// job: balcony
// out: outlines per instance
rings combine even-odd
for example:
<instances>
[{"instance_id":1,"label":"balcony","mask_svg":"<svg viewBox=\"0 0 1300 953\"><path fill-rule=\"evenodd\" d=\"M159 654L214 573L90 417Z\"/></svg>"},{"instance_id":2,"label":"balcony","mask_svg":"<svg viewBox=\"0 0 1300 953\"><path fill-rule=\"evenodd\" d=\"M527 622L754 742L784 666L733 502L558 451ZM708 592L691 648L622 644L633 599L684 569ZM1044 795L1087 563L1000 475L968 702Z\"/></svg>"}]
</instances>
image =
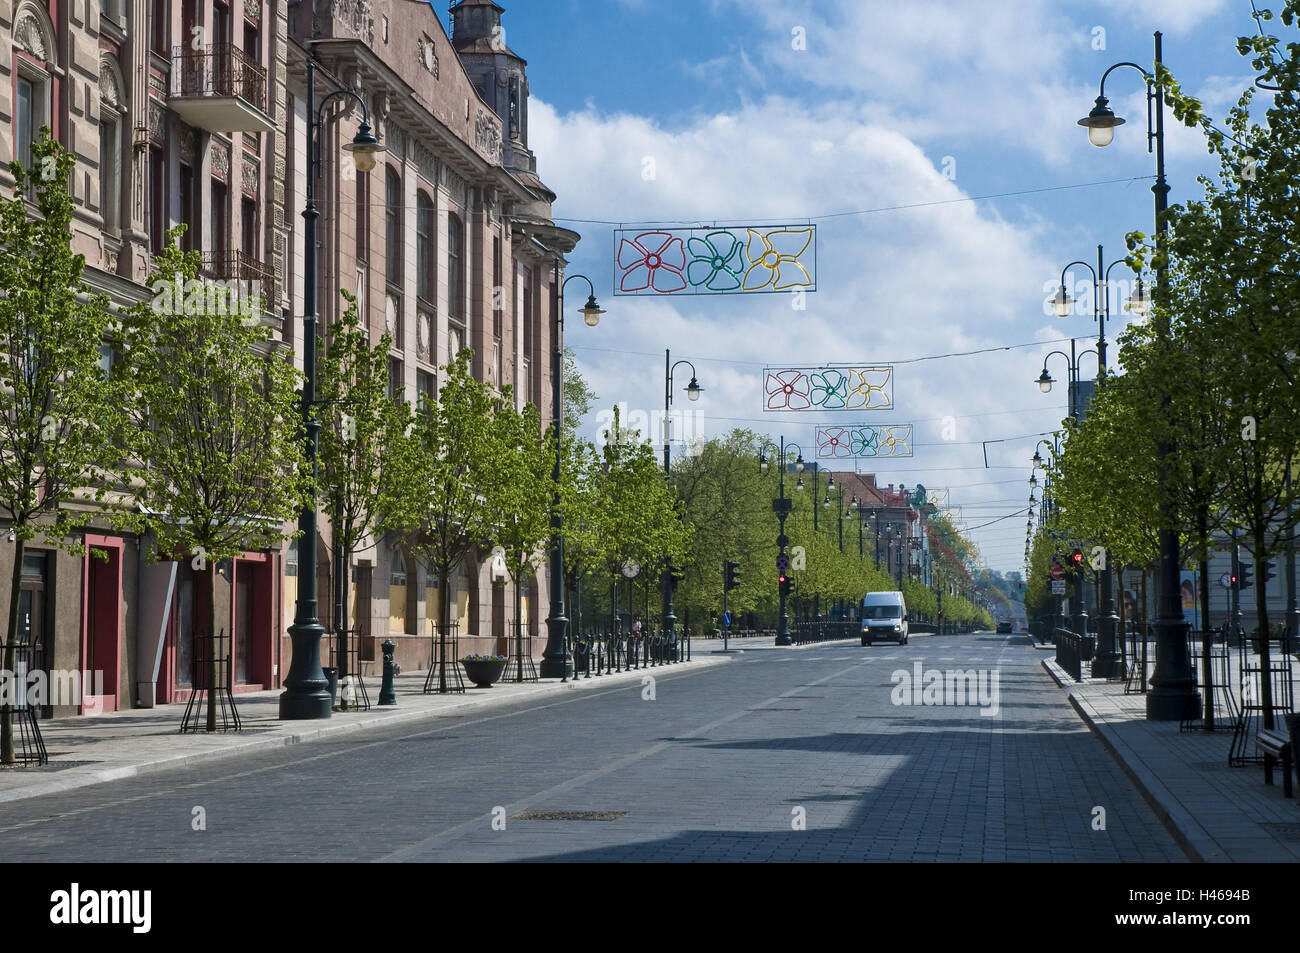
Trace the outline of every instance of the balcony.
<instances>
[{"instance_id":1,"label":"balcony","mask_svg":"<svg viewBox=\"0 0 1300 953\"><path fill-rule=\"evenodd\" d=\"M186 124L212 132L273 132L276 126L267 113L267 72L233 44L223 44L198 51L182 46L175 47L173 54L172 89L167 104Z\"/></svg>"},{"instance_id":2,"label":"balcony","mask_svg":"<svg viewBox=\"0 0 1300 953\"><path fill-rule=\"evenodd\" d=\"M216 281L228 282L233 281L238 282L233 287L241 303L256 294L262 298L262 310L278 319L280 313L279 290L275 275L270 266L240 251L203 252L202 275Z\"/></svg>"}]
</instances>

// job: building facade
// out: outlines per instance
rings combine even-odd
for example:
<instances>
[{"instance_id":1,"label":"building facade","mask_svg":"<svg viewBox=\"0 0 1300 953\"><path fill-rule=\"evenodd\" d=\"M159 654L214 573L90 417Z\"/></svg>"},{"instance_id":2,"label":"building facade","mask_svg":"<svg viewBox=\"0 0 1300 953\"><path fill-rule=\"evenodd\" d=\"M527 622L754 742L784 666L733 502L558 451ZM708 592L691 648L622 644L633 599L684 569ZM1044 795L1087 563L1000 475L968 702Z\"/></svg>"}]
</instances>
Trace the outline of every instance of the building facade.
<instances>
[{"instance_id":1,"label":"building facade","mask_svg":"<svg viewBox=\"0 0 1300 953\"><path fill-rule=\"evenodd\" d=\"M549 421L553 282L578 238L549 220L554 195L540 182L528 143L526 62L505 46L498 4L464 0L451 9L451 36L429 3L410 0L21 0L0 5L0 72L0 188L10 189L9 159L26 159L42 125L76 155L74 250L86 255L85 281L120 307L146 299L153 258L174 226L185 225L181 246L202 252L205 277L258 283L275 340L302 367L303 232L307 163L306 62L316 59L316 100L345 87L364 97L386 152L373 172L357 173L340 147L355 133L357 113L336 100L322 117L316 197L319 210L317 302L321 329L342 314L341 290L357 294L373 340L391 333L390 389L411 401L438 388L438 367L464 347L473 348L473 374L538 404ZM294 543L213 566L193 559L158 560L148 539L91 527L83 541L102 558L76 557L34 543L25 556L19 619L45 668L104 672L95 696L46 710L58 714L184 701L189 695L200 573L216 573L217 624L230 636L235 691L277 688L288 669L299 554ZM361 630L363 659L391 635L408 670L427 666L440 592L399 539L370 540L347 570L351 626ZM450 590L464 651L504 650L515 599L490 579L487 554L476 552ZM328 514L322 514L318 606L329 629L335 569L331 563ZM525 586L526 627L537 633L542 578ZM0 574L12 571L13 548L0 543Z\"/></svg>"}]
</instances>

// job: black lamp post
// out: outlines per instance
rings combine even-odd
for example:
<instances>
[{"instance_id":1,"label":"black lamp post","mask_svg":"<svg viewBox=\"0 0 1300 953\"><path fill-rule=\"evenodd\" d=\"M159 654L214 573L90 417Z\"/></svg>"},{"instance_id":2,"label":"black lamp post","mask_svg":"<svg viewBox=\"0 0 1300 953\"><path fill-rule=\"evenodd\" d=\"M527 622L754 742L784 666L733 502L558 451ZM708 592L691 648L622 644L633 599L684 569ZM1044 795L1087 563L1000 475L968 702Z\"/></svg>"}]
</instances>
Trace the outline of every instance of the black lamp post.
<instances>
[{"instance_id":1,"label":"black lamp post","mask_svg":"<svg viewBox=\"0 0 1300 953\"><path fill-rule=\"evenodd\" d=\"M1107 372L1105 325L1110 312L1109 274L1114 267L1126 263L1126 259L1118 259L1105 266L1103 245L1097 247L1097 263L1095 268L1089 263L1079 260L1071 262L1062 269L1060 288L1054 300L1054 310L1058 317L1067 318L1072 308L1073 300L1066 289L1065 275L1072 266L1086 267L1092 276L1094 317L1098 327L1097 351L1099 368L1098 381L1104 383ZM1103 552L1103 564L1099 576L1102 613L1097 621L1098 645L1092 664L1092 676L1108 678L1119 674L1121 661L1117 645L1118 619L1109 554ZM1128 302L1130 310L1141 317L1149 308L1150 299L1140 277ZM1083 408L1076 406L1074 412L1076 423L1082 417Z\"/></svg>"},{"instance_id":2,"label":"black lamp post","mask_svg":"<svg viewBox=\"0 0 1300 953\"><path fill-rule=\"evenodd\" d=\"M562 395L563 351L563 290L572 279L586 281L590 297L580 310L588 327L596 327L604 311L596 302L593 283L585 276L573 275L560 282L560 259L557 255L554 260L553 289L552 415L555 444L553 479L554 489L551 518L551 547L549 572L550 610L546 621L548 634L538 676L566 679L572 670L567 645L568 620L564 613L562 520L560 494L563 420Z\"/></svg>"},{"instance_id":3,"label":"black lamp post","mask_svg":"<svg viewBox=\"0 0 1300 953\"><path fill-rule=\"evenodd\" d=\"M663 446L665 479L670 479L670 456L672 387L673 373L679 365L686 364L690 369L692 377L685 389L689 400L693 402L697 401L703 389L698 382L695 369L691 361L681 360L671 363L670 351L665 349L665 399L663 428L664 446ZM662 575L662 626L668 646L675 646L675 624L676 620L673 604L673 568L666 563Z\"/></svg>"},{"instance_id":4,"label":"black lamp post","mask_svg":"<svg viewBox=\"0 0 1300 953\"><path fill-rule=\"evenodd\" d=\"M1146 707L1148 720L1170 721L1194 717L1201 706L1187 644L1187 623L1183 620L1181 603L1179 541L1169 493L1161 493L1158 576L1159 614L1155 623L1156 663ZM1155 82L1162 69L1162 33L1154 32L1154 69L1152 74L1133 62L1115 63L1102 74L1095 106L1078 124L1087 128L1090 143L1103 147L1112 141L1115 127L1125 122L1110 110L1104 92L1105 79L1113 71L1124 66L1138 70L1146 81L1148 109L1148 151L1156 152L1156 181L1153 185L1157 241L1156 290L1163 295L1168 285L1167 264L1161 255L1167 230L1167 199L1169 188L1165 175L1163 115L1164 111L1163 88ZM1163 464L1175 449L1167 436L1157 446L1161 480L1167 479L1168 467ZM1161 317L1157 330L1162 347L1171 347L1171 332L1167 315ZM1162 413L1170 413L1171 398L1167 392L1162 399Z\"/></svg>"},{"instance_id":5,"label":"black lamp post","mask_svg":"<svg viewBox=\"0 0 1300 953\"><path fill-rule=\"evenodd\" d=\"M315 418L316 353L317 229L318 211L315 204L315 181L321 170L320 142L325 107L337 98L350 97L360 105L363 116L356 137L342 148L351 153L356 171L368 172L375 167L377 154L386 149L371 132L366 104L358 94L350 90L335 90L324 97L317 109L314 100L315 60L307 59L307 152L309 167L306 179L306 206L302 214L304 221L304 311L302 415L306 442L306 465L314 482L312 492L299 518L299 583L293 624L288 629L292 647L291 664L284 681L285 689L279 700L280 720L322 719L331 717L331 699L321 664L320 641L324 631L317 614L317 559L318 537L315 481L320 424ZM342 573L343 567L335 566L335 573Z\"/></svg>"},{"instance_id":6,"label":"black lamp post","mask_svg":"<svg viewBox=\"0 0 1300 953\"><path fill-rule=\"evenodd\" d=\"M786 549L788 541L784 531L785 522L792 505L784 494L784 477L788 462L786 446L783 435L780 440L779 459L779 496L772 501L773 510L777 513L779 524L779 532L777 542L779 550L778 561L778 574L788 578L789 564ZM786 586L778 584L779 609L778 630L775 644L779 646L792 645L789 629ZM768 466L768 459L760 447L759 460L760 472L765 472ZM800 449L794 463L797 472L802 472L804 463ZM802 489L802 479L800 475L797 488Z\"/></svg>"}]
</instances>

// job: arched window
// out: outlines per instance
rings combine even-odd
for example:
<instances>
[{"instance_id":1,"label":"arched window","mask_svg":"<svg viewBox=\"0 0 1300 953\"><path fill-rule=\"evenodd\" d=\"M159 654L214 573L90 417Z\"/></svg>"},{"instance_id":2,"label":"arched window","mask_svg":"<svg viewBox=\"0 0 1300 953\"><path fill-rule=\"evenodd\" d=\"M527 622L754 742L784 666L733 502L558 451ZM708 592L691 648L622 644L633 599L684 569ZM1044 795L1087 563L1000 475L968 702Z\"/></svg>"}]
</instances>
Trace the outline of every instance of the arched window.
<instances>
[{"instance_id":1,"label":"arched window","mask_svg":"<svg viewBox=\"0 0 1300 953\"><path fill-rule=\"evenodd\" d=\"M418 190L417 195L417 217L416 224L417 246L417 295L427 301L433 301L436 287L435 231L436 225L435 211L433 201L424 190Z\"/></svg>"},{"instance_id":2,"label":"arched window","mask_svg":"<svg viewBox=\"0 0 1300 953\"><path fill-rule=\"evenodd\" d=\"M407 586L407 568L404 556L400 549L394 548L392 555L390 574L390 585L397 586Z\"/></svg>"},{"instance_id":3,"label":"arched window","mask_svg":"<svg viewBox=\"0 0 1300 953\"><path fill-rule=\"evenodd\" d=\"M464 314L463 247L464 239L462 222L454 213L448 216L448 246L447 250L448 282L448 314L454 318L462 318Z\"/></svg>"},{"instance_id":4,"label":"arched window","mask_svg":"<svg viewBox=\"0 0 1300 953\"><path fill-rule=\"evenodd\" d=\"M40 127L47 125L52 126L56 139L58 134L51 107L51 67L56 65L57 49L54 29L44 6L28 1L19 4L13 19L13 46L24 55L15 57L17 68L14 84L14 158L30 169L32 162L32 145L38 140Z\"/></svg>"},{"instance_id":5,"label":"arched window","mask_svg":"<svg viewBox=\"0 0 1300 953\"><path fill-rule=\"evenodd\" d=\"M99 162L100 209L105 232L115 233L119 230L122 199L121 155L124 108L124 86L118 69L111 57L104 56L100 61Z\"/></svg>"},{"instance_id":6,"label":"arched window","mask_svg":"<svg viewBox=\"0 0 1300 953\"><path fill-rule=\"evenodd\" d=\"M402 224L402 189L400 175L389 165L386 172L386 252L387 256L386 277L389 283L400 285L402 277L403 243Z\"/></svg>"}]
</instances>

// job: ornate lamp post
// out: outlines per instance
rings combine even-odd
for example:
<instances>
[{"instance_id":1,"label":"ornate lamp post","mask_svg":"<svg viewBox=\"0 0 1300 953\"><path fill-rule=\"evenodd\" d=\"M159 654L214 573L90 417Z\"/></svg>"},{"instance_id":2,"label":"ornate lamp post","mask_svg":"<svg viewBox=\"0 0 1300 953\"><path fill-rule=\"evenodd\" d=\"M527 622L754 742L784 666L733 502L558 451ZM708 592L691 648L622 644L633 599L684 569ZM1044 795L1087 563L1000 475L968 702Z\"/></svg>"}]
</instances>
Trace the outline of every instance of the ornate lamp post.
<instances>
[{"instance_id":1,"label":"ornate lamp post","mask_svg":"<svg viewBox=\"0 0 1300 953\"><path fill-rule=\"evenodd\" d=\"M1159 612L1155 625L1156 643L1156 663L1146 707L1148 720L1178 720L1195 717L1200 707L1200 697L1192 670L1187 640L1188 625L1183 619L1181 603L1179 541L1169 493L1161 493L1158 576ZM1167 230L1167 199L1169 188L1165 175L1163 118L1164 112L1163 89L1156 81L1162 69L1162 33L1154 32L1154 70L1150 73L1136 63L1123 62L1112 65L1102 75L1094 108L1078 124L1087 128L1090 143L1103 148L1113 140L1114 129L1126 120L1114 115L1104 94L1104 83L1111 72L1124 66L1139 71L1146 82L1148 109L1148 151L1156 152L1156 180L1153 187L1157 241L1156 285L1159 292L1167 291L1167 265L1161 256ZM1157 448L1162 480L1169 468L1163 465L1174 449L1169 438L1161 440ZM1161 318L1157 330L1162 347L1171 347L1171 333L1167 315ZM1162 411L1169 414L1171 399L1167 392L1162 399Z\"/></svg>"},{"instance_id":2,"label":"ornate lamp post","mask_svg":"<svg viewBox=\"0 0 1300 953\"><path fill-rule=\"evenodd\" d=\"M778 517L779 529L777 544L779 549L778 562L778 571L780 576L787 576L789 569L789 562L786 550L788 543L784 530L784 526L792 505L784 494L784 477L788 462L788 453L783 435L780 440L779 459L780 464L779 477L779 495L771 504ZM786 587L780 584L778 588L779 606L778 631L775 644L780 646L791 645L793 641L790 637ZM794 463L797 472L801 473L804 467L801 450L792 443L790 452L796 452ZM768 465L768 459L760 447L759 458L759 467L761 472L766 472ZM797 489L802 489L802 477L799 476Z\"/></svg>"},{"instance_id":3,"label":"ornate lamp post","mask_svg":"<svg viewBox=\"0 0 1300 953\"><path fill-rule=\"evenodd\" d=\"M356 171L368 172L375 167L377 153L387 150L375 137L368 122L368 110L361 96L350 90L337 90L327 94L316 108L314 84L315 59L307 59L307 146L306 206L302 214L304 221L304 312L302 417L306 438L306 465L315 480L320 423L315 419L316 352L317 230L318 211L315 204L315 182L321 167L320 143L325 107L338 98L350 97L361 106L362 118L356 137L342 148L351 153ZM320 641L325 629L319 621L317 607L317 497L315 487L299 518L299 584L293 624L288 629L292 647L291 665L284 681L285 689L279 700L279 717L283 720L323 719L331 717L331 699L321 665ZM335 573L343 572L343 567L336 566Z\"/></svg>"},{"instance_id":4,"label":"ornate lamp post","mask_svg":"<svg viewBox=\"0 0 1300 953\"><path fill-rule=\"evenodd\" d=\"M583 275L573 275L560 282L560 259L558 255L554 260L553 293L554 297L554 314L552 368L552 417L555 440L555 458L553 466L554 491L551 517L550 594L550 611L546 621L548 635L539 672L540 677L567 678L571 666L567 646L568 619L564 615L562 517L560 509L560 492L563 418L562 399L563 345L563 292L569 281L580 280L587 282L589 294L586 304L579 310L587 326L596 327L604 311L596 302L593 283Z\"/></svg>"},{"instance_id":5,"label":"ornate lamp post","mask_svg":"<svg viewBox=\"0 0 1300 953\"><path fill-rule=\"evenodd\" d=\"M672 386L673 374L678 366L684 364L690 368L691 378L685 389L689 400L693 402L698 401L703 388L698 382L695 368L689 360L680 360L675 363L671 362L670 351L665 349L665 410L663 426L664 447L663 445L665 479L670 479L670 457ZM674 585L673 568L665 562L662 578L662 625L668 647L675 646L675 625L676 619L672 602ZM676 651L672 647L668 651Z\"/></svg>"},{"instance_id":6,"label":"ornate lamp post","mask_svg":"<svg viewBox=\"0 0 1300 953\"><path fill-rule=\"evenodd\" d=\"M1099 368L1098 381L1104 383L1107 372L1105 325L1110 312L1109 274L1114 267L1126 263L1126 259L1117 259L1105 267L1103 246L1098 244L1096 268L1081 260L1070 262L1062 269L1060 286L1054 301L1054 309L1058 317L1068 317L1074 302L1066 288L1065 277L1071 267L1080 266L1088 269L1093 281L1094 319L1098 326L1097 352ZM1113 577L1108 553L1103 553L1103 563L1099 576L1102 613L1097 621L1098 647L1092 663L1092 676L1108 678L1120 673L1120 656L1116 642L1119 621L1114 596ZM1140 276L1128 303L1129 309L1140 316L1147 312L1150 300ZM1077 400L1072 416L1078 423L1084 413ZM1076 368L1076 389L1078 373Z\"/></svg>"}]
</instances>

